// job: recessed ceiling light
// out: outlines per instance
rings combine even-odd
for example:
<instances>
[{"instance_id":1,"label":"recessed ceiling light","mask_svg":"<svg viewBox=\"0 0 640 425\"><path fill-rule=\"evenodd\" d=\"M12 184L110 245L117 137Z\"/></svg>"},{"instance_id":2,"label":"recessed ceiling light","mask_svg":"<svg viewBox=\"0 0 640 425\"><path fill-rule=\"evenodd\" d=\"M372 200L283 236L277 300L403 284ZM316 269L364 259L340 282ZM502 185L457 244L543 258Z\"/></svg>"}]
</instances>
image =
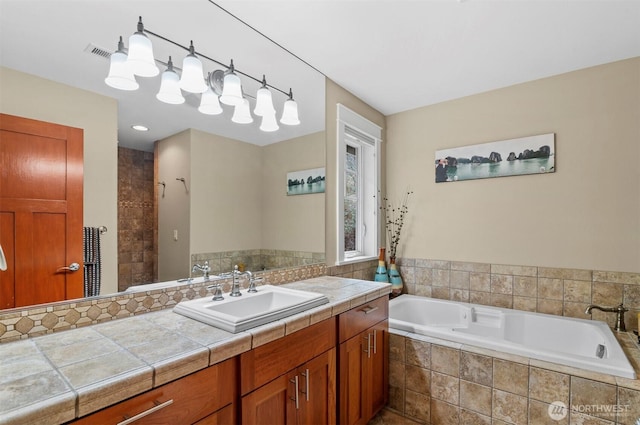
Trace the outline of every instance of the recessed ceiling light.
<instances>
[{"instance_id":1,"label":"recessed ceiling light","mask_svg":"<svg viewBox=\"0 0 640 425\"><path fill-rule=\"evenodd\" d=\"M148 127L141 125L132 125L132 127L134 130L141 131L147 131L149 130Z\"/></svg>"}]
</instances>

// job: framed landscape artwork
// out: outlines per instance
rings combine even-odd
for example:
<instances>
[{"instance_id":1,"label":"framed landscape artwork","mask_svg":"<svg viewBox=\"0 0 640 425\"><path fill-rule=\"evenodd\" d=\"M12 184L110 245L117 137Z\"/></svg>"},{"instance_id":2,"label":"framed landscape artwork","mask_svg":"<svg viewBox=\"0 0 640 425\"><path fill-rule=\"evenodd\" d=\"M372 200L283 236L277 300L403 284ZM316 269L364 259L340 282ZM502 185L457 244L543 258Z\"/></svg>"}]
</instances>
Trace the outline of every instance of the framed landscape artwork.
<instances>
[{"instance_id":1,"label":"framed landscape artwork","mask_svg":"<svg viewBox=\"0 0 640 425\"><path fill-rule=\"evenodd\" d=\"M319 193L325 193L325 167L320 168L310 169L292 172L287 173L287 195L297 195Z\"/></svg>"},{"instance_id":2,"label":"framed landscape artwork","mask_svg":"<svg viewBox=\"0 0 640 425\"><path fill-rule=\"evenodd\" d=\"M543 174L555 172L555 133L538 135L455 148L438 150L435 154L435 182L438 183L529 174Z\"/></svg>"}]
</instances>

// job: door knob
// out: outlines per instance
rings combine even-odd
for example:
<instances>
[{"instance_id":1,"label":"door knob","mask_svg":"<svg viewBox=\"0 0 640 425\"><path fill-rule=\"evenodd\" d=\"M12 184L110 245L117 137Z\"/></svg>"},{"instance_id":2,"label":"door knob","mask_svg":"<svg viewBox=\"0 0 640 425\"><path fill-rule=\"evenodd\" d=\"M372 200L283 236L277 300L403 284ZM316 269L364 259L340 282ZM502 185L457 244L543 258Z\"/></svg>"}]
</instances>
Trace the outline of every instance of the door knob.
<instances>
[{"instance_id":1,"label":"door knob","mask_svg":"<svg viewBox=\"0 0 640 425\"><path fill-rule=\"evenodd\" d=\"M68 267L62 267L57 270L57 272L67 271L74 272L79 270L80 266L79 264L74 262L75 263L71 263Z\"/></svg>"}]
</instances>

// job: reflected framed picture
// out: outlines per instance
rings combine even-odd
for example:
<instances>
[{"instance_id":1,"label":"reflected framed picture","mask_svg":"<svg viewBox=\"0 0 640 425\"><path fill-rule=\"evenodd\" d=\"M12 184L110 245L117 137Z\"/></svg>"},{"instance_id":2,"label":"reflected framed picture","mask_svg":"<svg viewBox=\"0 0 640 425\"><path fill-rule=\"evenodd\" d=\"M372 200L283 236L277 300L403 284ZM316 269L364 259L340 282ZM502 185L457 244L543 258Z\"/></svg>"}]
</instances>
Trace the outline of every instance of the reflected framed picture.
<instances>
[{"instance_id":1,"label":"reflected framed picture","mask_svg":"<svg viewBox=\"0 0 640 425\"><path fill-rule=\"evenodd\" d=\"M546 174L555 172L555 133L544 134L448 149L437 150L435 154L435 182L438 183L468 180L531 174Z\"/></svg>"},{"instance_id":2,"label":"reflected framed picture","mask_svg":"<svg viewBox=\"0 0 640 425\"><path fill-rule=\"evenodd\" d=\"M320 193L325 193L325 175L326 171L325 166L321 168L317 168L291 172L287 173L287 195L298 195Z\"/></svg>"}]
</instances>

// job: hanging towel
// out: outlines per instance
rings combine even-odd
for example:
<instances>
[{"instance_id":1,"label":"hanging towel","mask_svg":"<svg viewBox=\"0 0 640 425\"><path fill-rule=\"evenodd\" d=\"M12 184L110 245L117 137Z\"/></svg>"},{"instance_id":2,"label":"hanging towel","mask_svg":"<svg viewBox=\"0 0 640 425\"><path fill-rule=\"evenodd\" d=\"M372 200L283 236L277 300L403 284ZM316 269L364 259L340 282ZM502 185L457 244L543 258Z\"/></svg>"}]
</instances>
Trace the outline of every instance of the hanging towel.
<instances>
[{"instance_id":1,"label":"hanging towel","mask_svg":"<svg viewBox=\"0 0 640 425\"><path fill-rule=\"evenodd\" d=\"M84 264L84 297L96 296L100 294L101 274L100 229L96 227L83 227L83 242Z\"/></svg>"}]
</instances>

